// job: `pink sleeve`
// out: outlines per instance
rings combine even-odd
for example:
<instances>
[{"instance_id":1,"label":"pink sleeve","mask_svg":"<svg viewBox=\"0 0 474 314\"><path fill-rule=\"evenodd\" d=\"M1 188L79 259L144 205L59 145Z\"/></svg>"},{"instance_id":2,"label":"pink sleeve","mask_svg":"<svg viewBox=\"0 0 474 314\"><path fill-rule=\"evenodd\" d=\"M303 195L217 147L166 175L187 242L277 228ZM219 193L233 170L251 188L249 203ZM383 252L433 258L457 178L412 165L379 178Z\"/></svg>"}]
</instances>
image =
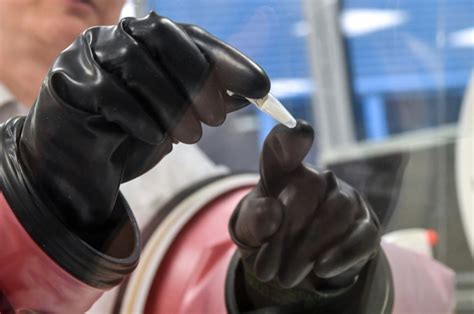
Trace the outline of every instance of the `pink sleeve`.
<instances>
[{"instance_id":1,"label":"pink sleeve","mask_svg":"<svg viewBox=\"0 0 474 314\"><path fill-rule=\"evenodd\" d=\"M26 309L31 309L42 312L57 313L84 313L99 298L103 291L99 289L86 285L68 273L52 260L31 238L19 222L1 192L0 195L0 297L6 297L7 301L15 310Z\"/></svg>"},{"instance_id":2,"label":"pink sleeve","mask_svg":"<svg viewBox=\"0 0 474 314\"><path fill-rule=\"evenodd\" d=\"M388 258L392 273L395 291L393 314L420 313L451 313L454 311L455 303L454 291L455 287L455 277L453 271L430 257L422 255L396 245L383 242L382 246Z\"/></svg>"}]
</instances>

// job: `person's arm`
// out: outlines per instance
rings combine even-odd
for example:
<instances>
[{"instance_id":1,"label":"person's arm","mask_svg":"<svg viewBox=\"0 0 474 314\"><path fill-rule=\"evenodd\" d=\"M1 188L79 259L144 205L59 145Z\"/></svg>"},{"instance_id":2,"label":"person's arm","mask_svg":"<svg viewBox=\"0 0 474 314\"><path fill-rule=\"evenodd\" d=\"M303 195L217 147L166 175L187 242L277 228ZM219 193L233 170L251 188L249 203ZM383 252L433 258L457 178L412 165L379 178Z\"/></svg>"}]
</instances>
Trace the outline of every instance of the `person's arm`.
<instances>
[{"instance_id":1,"label":"person's arm","mask_svg":"<svg viewBox=\"0 0 474 314\"><path fill-rule=\"evenodd\" d=\"M230 220L229 229L233 240L238 246L245 271L243 280L248 300L255 312L282 313L320 312L329 313L365 313L369 307L372 312L390 313L391 276L390 269L380 245L381 230L377 217L362 196L350 186L337 178L331 171L321 172L306 166L302 161L313 144L313 129L303 121L299 121L296 128L290 130L282 125L276 126L265 140L260 159L261 181L240 203ZM373 302L383 302L378 305Z\"/></svg>"},{"instance_id":2,"label":"person's arm","mask_svg":"<svg viewBox=\"0 0 474 314\"><path fill-rule=\"evenodd\" d=\"M180 24L152 13L143 19L125 18L116 25L90 28L74 41L54 62L44 81L34 105L27 116L12 119L1 126L0 187L6 202L0 209L9 219L0 219L0 229L11 242L10 250L0 249L0 289L14 309L25 308L43 311L56 311L61 308L84 309L103 291L116 285L133 270L138 261L140 246L138 229L132 213L119 191L120 184L139 176L153 167L172 150L173 142L196 143L202 135L201 122L215 127L224 121L228 112L239 109L248 103L244 98L227 96L228 90L249 98L261 98L269 92L270 83L264 71L243 54L196 26ZM79 285L64 286L54 278L64 278ZM80 285L94 292L88 298L81 293ZM26 255L20 253L35 244L37 249ZM59 277L50 274L52 268L60 268ZM57 296L52 303L47 296ZM28 272L31 267L41 272Z\"/></svg>"}]
</instances>

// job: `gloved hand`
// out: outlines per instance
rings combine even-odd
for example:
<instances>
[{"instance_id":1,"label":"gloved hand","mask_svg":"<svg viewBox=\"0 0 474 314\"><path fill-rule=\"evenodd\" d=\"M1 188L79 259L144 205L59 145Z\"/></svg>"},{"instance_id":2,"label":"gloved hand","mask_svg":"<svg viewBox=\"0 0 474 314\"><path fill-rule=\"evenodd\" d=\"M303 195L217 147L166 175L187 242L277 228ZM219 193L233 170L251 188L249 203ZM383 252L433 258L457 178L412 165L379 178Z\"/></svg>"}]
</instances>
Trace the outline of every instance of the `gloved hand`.
<instances>
[{"instance_id":1,"label":"gloved hand","mask_svg":"<svg viewBox=\"0 0 474 314\"><path fill-rule=\"evenodd\" d=\"M16 123L22 129L19 138L19 156L25 173L41 200L69 225L79 229L100 229L111 216L121 183L137 177L153 167L172 150L172 142L196 143L202 135L201 122L215 127L224 121L227 113L245 106L248 102L242 97L229 97L226 90L251 98L261 98L268 93L270 86L269 79L261 68L238 51L197 26L180 24L152 13L143 19L125 18L115 26L95 27L87 30L56 59L43 83L39 95L24 123Z\"/></svg>"},{"instance_id":2,"label":"gloved hand","mask_svg":"<svg viewBox=\"0 0 474 314\"><path fill-rule=\"evenodd\" d=\"M378 249L380 240L380 228L377 218L363 198L351 187L335 177L332 172L320 172L306 166L302 162L312 145L314 136L313 129L301 120L293 130L281 125L276 126L266 138L260 158L260 171L261 179L254 189L242 200L231 217L229 228L232 238L239 248L246 270L262 282L269 282L282 288L302 287L307 290L337 290L351 285L359 272Z\"/></svg>"}]
</instances>

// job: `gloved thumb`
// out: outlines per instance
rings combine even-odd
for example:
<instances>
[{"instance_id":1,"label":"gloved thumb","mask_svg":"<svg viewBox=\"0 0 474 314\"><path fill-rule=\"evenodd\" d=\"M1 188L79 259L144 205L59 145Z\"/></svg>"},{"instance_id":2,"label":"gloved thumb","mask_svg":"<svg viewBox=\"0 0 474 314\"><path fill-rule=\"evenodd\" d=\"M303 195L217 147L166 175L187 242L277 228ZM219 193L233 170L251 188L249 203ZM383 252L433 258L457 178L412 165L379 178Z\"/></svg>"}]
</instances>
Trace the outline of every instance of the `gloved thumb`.
<instances>
[{"instance_id":1,"label":"gloved thumb","mask_svg":"<svg viewBox=\"0 0 474 314\"><path fill-rule=\"evenodd\" d=\"M292 128L288 128L281 124L275 126L267 137L264 143L260 158L260 168L261 182L263 193L267 196L277 198L279 194L286 185L288 180L288 176L300 165L312 146L314 138L314 132L312 127L304 120L298 120L296 127Z\"/></svg>"}]
</instances>

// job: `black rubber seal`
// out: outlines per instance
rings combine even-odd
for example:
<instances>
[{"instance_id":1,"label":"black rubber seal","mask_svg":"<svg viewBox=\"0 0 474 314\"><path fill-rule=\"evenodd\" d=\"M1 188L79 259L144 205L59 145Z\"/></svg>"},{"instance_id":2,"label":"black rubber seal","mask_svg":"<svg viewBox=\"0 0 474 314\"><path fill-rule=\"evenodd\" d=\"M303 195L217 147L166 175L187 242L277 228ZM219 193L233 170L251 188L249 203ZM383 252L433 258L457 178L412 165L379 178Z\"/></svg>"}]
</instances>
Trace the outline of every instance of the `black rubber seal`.
<instances>
[{"instance_id":1,"label":"black rubber seal","mask_svg":"<svg viewBox=\"0 0 474 314\"><path fill-rule=\"evenodd\" d=\"M25 118L12 118L0 126L0 187L14 214L31 237L48 256L74 277L91 286L101 289L108 289L120 283L125 276L132 272L137 265L140 253L140 236L138 226L133 215L124 197L120 193L117 199L114 210L115 220L114 225L105 231L106 235L101 241L100 247L87 241L84 236L73 231L55 216L41 200L29 182L18 157L17 141Z\"/></svg>"},{"instance_id":2,"label":"black rubber seal","mask_svg":"<svg viewBox=\"0 0 474 314\"><path fill-rule=\"evenodd\" d=\"M291 314L314 313L319 313L319 311L315 312L313 308L309 308L304 304L278 305L257 309L253 305L251 301L248 297L249 294L248 287L245 282L245 272L244 267L241 261L240 253L236 250L229 264L225 284L225 301L228 314L239 314L243 313L248 314Z\"/></svg>"},{"instance_id":3,"label":"black rubber seal","mask_svg":"<svg viewBox=\"0 0 474 314\"><path fill-rule=\"evenodd\" d=\"M225 300L228 314L235 314L241 313L250 314L290 314L317 313L358 314L373 313L388 314L392 313L394 296L393 282L390 267L387 259L382 249L380 249L379 253L373 258L360 274L356 283L346 292L338 296L325 298L316 298L302 302L284 305L278 305L256 309L252 304L249 297L250 293L256 293L249 290L249 286L245 282L247 277L238 250L233 256L229 265L225 285Z\"/></svg>"}]
</instances>

